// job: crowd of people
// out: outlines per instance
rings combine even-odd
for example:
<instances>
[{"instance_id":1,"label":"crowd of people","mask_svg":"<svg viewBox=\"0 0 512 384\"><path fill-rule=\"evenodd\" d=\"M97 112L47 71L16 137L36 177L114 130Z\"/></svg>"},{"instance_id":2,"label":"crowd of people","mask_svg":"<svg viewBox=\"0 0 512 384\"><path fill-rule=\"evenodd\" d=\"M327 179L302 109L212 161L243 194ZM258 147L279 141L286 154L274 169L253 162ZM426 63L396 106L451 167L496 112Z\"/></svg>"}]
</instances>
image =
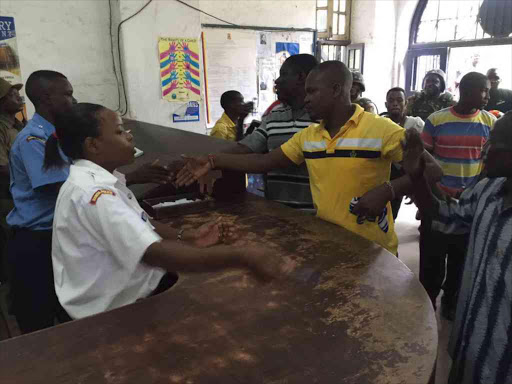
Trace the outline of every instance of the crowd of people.
<instances>
[{"instance_id":1,"label":"crowd of people","mask_svg":"<svg viewBox=\"0 0 512 384\"><path fill-rule=\"evenodd\" d=\"M10 307L23 333L107 311L165 291L176 282L178 272L210 271L225 268L244 268L265 279L286 274L292 266L274 258L260 245L241 249L228 244L236 236L232 224L222 218L193 230L176 230L148 217L127 185L141 183L175 183L180 186L208 179L209 171L222 169L265 174L265 197L290 207L314 213L320 218L346 228L398 255L398 241L394 227L404 195L417 205L420 219L420 279L434 306L442 289L441 314L454 322L451 350L453 362L449 383L503 383L511 380L511 318L510 263L512 180L512 111L512 91L501 89L498 69L491 68L486 75L472 71L461 78L459 101L445 91L445 74L438 68L426 73L421 90L409 97L401 87L393 87L386 93L386 112L379 114L374 102L362 96L368 85L360 72L352 72L340 61L318 63L312 55L298 54L285 60L274 86L279 100L267 109L258 127L244 135L244 124L253 107L238 91L226 91L220 99L224 113L210 135L233 142L223 153L184 158L184 167L174 176L166 166L153 161L123 176L117 169L134 161L134 142L118 114L101 105L76 102L70 81L61 73L47 70L32 72L25 85L25 93L36 109L28 123L14 117L24 108L19 92L23 85L0 80L0 162L2 225L2 259L0 279L11 283Z\"/></svg>"},{"instance_id":2,"label":"crowd of people","mask_svg":"<svg viewBox=\"0 0 512 384\"><path fill-rule=\"evenodd\" d=\"M492 68L485 74L471 72L464 75L459 82L459 101L446 91L444 71L437 69L430 70L424 77L421 90L408 97L404 88L392 87L386 94L386 111L379 118L377 109L370 99L361 97L367 86L360 72L351 73L340 62L325 62L314 67L295 66L295 80L305 78L305 94L293 103L297 110L301 104L313 122L306 128L296 128L292 137L284 137L278 146L264 148L266 154L241 156L253 140L270 141L269 131L255 131L233 145L233 149L224 153L192 158L178 176L178 184L190 184L213 169L230 169L239 171L276 173L306 164L314 207L318 217L340 225L397 253L397 243L394 226L404 196L408 196L419 206L420 232L420 279L435 309L442 289L441 315L455 323L450 350L454 360L449 383L503 383L512 380L510 357L511 293L508 282L512 276L508 255L512 225L506 199L512 189L509 185L512 122L512 91L500 88L499 70ZM403 160L408 153L415 153L414 169ZM285 108L290 104L278 94ZM268 120L267 114L261 121L264 128ZM268 198L279 201L274 191ZM406 143L405 155L399 142ZM297 57L292 60L299 63L302 59ZM289 69L285 61L283 69Z\"/></svg>"}]
</instances>

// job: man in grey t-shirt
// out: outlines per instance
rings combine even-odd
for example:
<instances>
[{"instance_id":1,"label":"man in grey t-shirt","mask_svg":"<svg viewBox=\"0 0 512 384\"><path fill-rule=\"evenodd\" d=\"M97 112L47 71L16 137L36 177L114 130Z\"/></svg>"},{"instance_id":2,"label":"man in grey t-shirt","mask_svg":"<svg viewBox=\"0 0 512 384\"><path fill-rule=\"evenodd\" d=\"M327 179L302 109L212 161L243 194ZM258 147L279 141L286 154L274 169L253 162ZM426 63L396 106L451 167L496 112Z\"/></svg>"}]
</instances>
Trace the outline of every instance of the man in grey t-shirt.
<instances>
[{"instance_id":1,"label":"man in grey t-shirt","mask_svg":"<svg viewBox=\"0 0 512 384\"><path fill-rule=\"evenodd\" d=\"M296 133L314 123L304 108L305 90L305 81L309 73L317 64L315 57L307 54L301 54L288 57L280 69L280 76L275 82L276 89L280 103L275 105L265 113L260 126L242 140L225 152L242 154L253 153L265 153L278 148L287 141ZM306 210L314 210L313 202L309 184L309 176L306 167L303 163L300 167L293 166L285 169L276 170L268 173L265 194L268 199L285 204L294 208Z\"/></svg>"}]
</instances>

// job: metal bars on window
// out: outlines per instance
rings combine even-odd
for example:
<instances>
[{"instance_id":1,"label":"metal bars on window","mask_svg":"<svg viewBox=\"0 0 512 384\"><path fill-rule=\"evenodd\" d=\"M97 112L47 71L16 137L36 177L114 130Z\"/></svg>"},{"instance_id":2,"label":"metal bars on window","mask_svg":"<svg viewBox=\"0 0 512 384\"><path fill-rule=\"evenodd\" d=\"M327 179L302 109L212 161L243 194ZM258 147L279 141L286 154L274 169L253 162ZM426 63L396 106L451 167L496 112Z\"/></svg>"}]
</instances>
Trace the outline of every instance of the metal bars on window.
<instances>
[{"instance_id":1,"label":"metal bars on window","mask_svg":"<svg viewBox=\"0 0 512 384\"><path fill-rule=\"evenodd\" d=\"M415 38L414 43L445 42L453 41L474 40L492 37L484 32L478 21L478 13L483 0L448 1L444 0L429 0L426 5L420 20Z\"/></svg>"}]
</instances>

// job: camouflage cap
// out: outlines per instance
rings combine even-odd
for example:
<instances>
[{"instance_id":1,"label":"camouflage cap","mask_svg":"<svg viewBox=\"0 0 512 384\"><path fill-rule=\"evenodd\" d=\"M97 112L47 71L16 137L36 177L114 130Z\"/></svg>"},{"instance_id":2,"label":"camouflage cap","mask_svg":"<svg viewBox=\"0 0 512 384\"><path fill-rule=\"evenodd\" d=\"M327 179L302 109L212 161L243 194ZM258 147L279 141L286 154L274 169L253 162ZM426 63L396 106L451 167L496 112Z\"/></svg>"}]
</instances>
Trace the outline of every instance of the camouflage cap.
<instances>
[{"instance_id":1,"label":"camouflage cap","mask_svg":"<svg viewBox=\"0 0 512 384\"><path fill-rule=\"evenodd\" d=\"M446 87L446 75L443 70L439 69L432 69L425 74L422 85L422 88L424 88L425 84L426 77L433 74L439 76L439 77L441 81L441 87L440 92L442 93L445 91Z\"/></svg>"},{"instance_id":2,"label":"camouflage cap","mask_svg":"<svg viewBox=\"0 0 512 384\"><path fill-rule=\"evenodd\" d=\"M21 84L17 84L11 85L7 80L0 78L0 99L6 96L10 89L13 88L19 90L24 86Z\"/></svg>"},{"instance_id":3,"label":"camouflage cap","mask_svg":"<svg viewBox=\"0 0 512 384\"><path fill-rule=\"evenodd\" d=\"M352 71L353 83L357 83L359 84L362 91L363 92L365 92L365 85L363 75L358 71Z\"/></svg>"}]
</instances>

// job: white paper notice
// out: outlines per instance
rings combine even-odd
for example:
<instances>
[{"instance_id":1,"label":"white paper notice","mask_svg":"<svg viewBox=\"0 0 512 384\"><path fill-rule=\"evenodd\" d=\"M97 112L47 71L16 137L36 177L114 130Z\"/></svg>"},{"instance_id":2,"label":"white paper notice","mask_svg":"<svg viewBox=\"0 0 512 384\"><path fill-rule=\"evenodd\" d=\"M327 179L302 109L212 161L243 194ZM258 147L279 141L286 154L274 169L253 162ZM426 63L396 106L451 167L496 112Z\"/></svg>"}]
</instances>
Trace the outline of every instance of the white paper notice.
<instances>
[{"instance_id":1,"label":"white paper notice","mask_svg":"<svg viewBox=\"0 0 512 384\"><path fill-rule=\"evenodd\" d=\"M272 56L272 36L270 32L260 32L259 34L258 45L258 57L261 58L267 58Z\"/></svg>"},{"instance_id":2,"label":"white paper notice","mask_svg":"<svg viewBox=\"0 0 512 384\"><path fill-rule=\"evenodd\" d=\"M310 33L306 33L301 35L299 39L300 48L300 53L303 54L312 54L313 42L312 34Z\"/></svg>"},{"instance_id":3,"label":"white paper notice","mask_svg":"<svg viewBox=\"0 0 512 384\"><path fill-rule=\"evenodd\" d=\"M208 30L205 33L206 39L207 71L210 114L210 126L214 125L217 120L221 117L223 110L220 104L220 98L223 93L230 90L235 90L240 92L244 97L246 102L257 98L257 37L254 32L236 31L227 32L224 30Z\"/></svg>"}]
</instances>

